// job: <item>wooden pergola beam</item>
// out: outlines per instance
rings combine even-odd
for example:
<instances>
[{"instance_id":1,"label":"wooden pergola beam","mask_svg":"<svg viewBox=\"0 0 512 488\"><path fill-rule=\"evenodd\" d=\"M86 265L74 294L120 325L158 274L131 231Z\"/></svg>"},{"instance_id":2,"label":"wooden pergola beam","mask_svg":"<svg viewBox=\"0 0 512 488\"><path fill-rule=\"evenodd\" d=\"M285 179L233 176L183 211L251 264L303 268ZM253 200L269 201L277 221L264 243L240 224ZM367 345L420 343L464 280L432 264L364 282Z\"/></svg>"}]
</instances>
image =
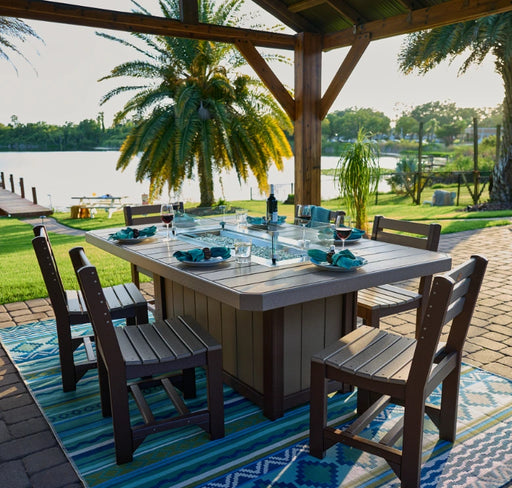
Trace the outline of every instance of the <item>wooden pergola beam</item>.
<instances>
[{"instance_id":1,"label":"wooden pergola beam","mask_svg":"<svg viewBox=\"0 0 512 488\"><path fill-rule=\"evenodd\" d=\"M347 54L321 100L320 117L322 121L325 118L331 107L334 102L355 68L369 44L371 39L370 34L365 34L358 37Z\"/></svg>"},{"instance_id":2,"label":"wooden pergola beam","mask_svg":"<svg viewBox=\"0 0 512 488\"><path fill-rule=\"evenodd\" d=\"M232 43L240 39L247 40L258 46L281 49L295 50L295 36L286 34L199 23L184 23L176 20L153 16L80 6L62 3L39 0L0 0L0 16L4 16L61 23L122 31L144 33ZM185 13L189 15L191 11L187 8Z\"/></svg>"},{"instance_id":3,"label":"wooden pergola beam","mask_svg":"<svg viewBox=\"0 0 512 488\"><path fill-rule=\"evenodd\" d=\"M383 20L369 22L358 25L356 29L350 28L324 36L323 50L328 50L352 45L357 35L367 33L371 35L372 40L377 40L443 26L477 19L485 16L507 12L512 10L512 2L508 0L451 0L428 8L412 10L407 13Z\"/></svg>"},{"instance_id":4,"label":"wooden pergola beam","mask_svg":"<svg viewBox=\"0 0 512 488\"><path fill-rule=\"evenodd\" d=\"M244 40L235 42L235 45L266 86L283 108L292 121L295 119L295 100L272 70L265 60L250 41Z\"/></svg>"}]
</instances>

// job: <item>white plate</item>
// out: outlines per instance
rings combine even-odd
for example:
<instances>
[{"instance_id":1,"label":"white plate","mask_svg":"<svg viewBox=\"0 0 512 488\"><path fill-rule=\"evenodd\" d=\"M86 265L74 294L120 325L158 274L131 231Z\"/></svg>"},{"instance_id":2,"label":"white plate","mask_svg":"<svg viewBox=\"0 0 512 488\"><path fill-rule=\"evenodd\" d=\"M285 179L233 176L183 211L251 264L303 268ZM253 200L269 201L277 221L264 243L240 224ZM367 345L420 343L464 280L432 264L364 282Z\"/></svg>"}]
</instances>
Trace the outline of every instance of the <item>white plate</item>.
<instances>
[{"instance_id":1,"label":"white plate","mask_svg":"<svg viewBox=\"0 0 512 488\"><path fill-rule=\"evenodd\" d=\"M310 258L311 263L320 268L325 270L339 272L352 272L367 264L367 263L366 259L361 265L348 268L341 267L339 266L335 266L325 261L321 262L318 261L312 258Z\"/></svg>"},{"instance_id":2,"label":"white plate","mask_svg":"<svg viewBox=\"0 0 512 488\"><path fill-rule=\"evenodd\" d=\"M194 267L205 267L214 266L222 263L228 260L231 256L227 258L223 258L219 256L217 257L213 257L208 260L194 261L179 261L179 263L189 266Z\"/></svg>"},{"instance_id":3,"label":"white plate","mask_svg":"<svg viewBox=\"0 0 512 488\"><path fill-rule=\"evenodd\" d=\"M156 236L146 236L144 237L135 238L127 239L114 239L117 243L122 244L136 244L155 237Z\"/></svg>"}]
</instances>

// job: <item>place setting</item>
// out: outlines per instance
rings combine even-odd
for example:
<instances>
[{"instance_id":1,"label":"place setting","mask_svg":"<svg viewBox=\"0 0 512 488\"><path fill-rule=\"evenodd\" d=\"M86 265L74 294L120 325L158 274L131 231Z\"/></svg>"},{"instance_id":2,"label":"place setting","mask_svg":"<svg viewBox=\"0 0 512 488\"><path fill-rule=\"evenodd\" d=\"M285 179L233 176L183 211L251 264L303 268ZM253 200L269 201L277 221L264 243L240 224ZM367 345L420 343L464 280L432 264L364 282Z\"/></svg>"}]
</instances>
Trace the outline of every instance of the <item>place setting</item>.
<instances>
[{"instance_id":1,"label":"place setting","mask_svg":"<svg viewBox=\"0 0 512 488\"><path fill-rule=\"evenodd\" d=\"M213 246L215 247L195 248L185 251L180 250L173 253L173 256L183 265L194 267L209 267L218 265L225 262L231 258L231 251L229 248L220 246Z\"/></svg>"},{"instance_id":2,"label":"place setting","mask_svg":"<svg viewBox=\"0 0 512 488\"><path fill-rule=\"evenodd\" d=\"M154 238L157 231L157 227L155 225L140 229L131 227L124 228L114 233L109 235L109 240L113 240L119 244L129 244L127 245L137 244L148 240Z\"/></svg>"}]
</instances>

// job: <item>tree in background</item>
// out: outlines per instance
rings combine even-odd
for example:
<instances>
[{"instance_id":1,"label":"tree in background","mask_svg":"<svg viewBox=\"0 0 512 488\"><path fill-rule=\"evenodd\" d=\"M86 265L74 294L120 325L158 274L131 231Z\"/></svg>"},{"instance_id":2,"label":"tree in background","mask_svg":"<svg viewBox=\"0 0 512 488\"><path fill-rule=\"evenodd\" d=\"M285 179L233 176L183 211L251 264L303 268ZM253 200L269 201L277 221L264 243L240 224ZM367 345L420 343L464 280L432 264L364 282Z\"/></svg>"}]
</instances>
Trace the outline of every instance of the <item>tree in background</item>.
<instances>
[{"instance_id":1,"label":"tree in background","mask_svg":"<svg viewBox=\"0 0 512 488\"><path fill-rule=\"evenodd\" d=\"M360 129L364 127L367 133L372 135L389 134L390 130L390 119L382 112L374 110L370 108L357 108L353 107L345 110L337 111L328 114L322 126L322 133L330 140L353 140L357 139Z\"/></svg>"},{"instance_id":2,"label":"tree in background","mask_svg":"<svg viewBox=\"0 0 512 488\"><path fill-rule=\"evenodd\" d=\"M267 172L272 164L282 170L283 159L293 156L284 130L292 131L292 123L260 81L240 73L238 68L245 63L233 45L179 38L161 35L155 36L132 32L137 44L106 34L98 35L135 49L139 59L116 66L104 79L131 78L138 84L121 86L110 91L103 97L102 104L119 94L135 93L116 116L115 122L121 122L133 113L133 129L122 146L117 168L125 169L134 157L140 156L136 174L138 181L150 178L150 199L159 198L166 184L170 191L179 191L184 180L193 177L196 171L199 182L201 206L211 206L214 202L214 174L221 170L235 170L240 180L246 181L250 171L255 176L261 191L268 190ZM199 22L230 26L240 24L239 12L244 0L230 0L219 4L212 0L201 0L199 4ZM165 17L175 19L180 17L180 0L160 0L160 6ZM138 4L135 4L141 13L150 14Z\"/></svg>"},{"instance_id":3,"label":"tree in background","mask_svg":"<svg viewBox=\"0 0 512 488\"><path fill-rule=\"evenodd\" d=\"M19 19L7 17L0 17L0 58L10 63L17 73L16 67L11 59L10 54L16 54L22 58L30 64L28 60L21 52L13 39L24 42L30 37L42 40L31 27Z\"/></svg>"},{"instance_id":4,"label":"tree in background","mask_svg":"<svg viewBox=\"0 0 512 488\"><path fill-rule=\"evenodd\" d=\"M491 200L508 206L512 205L512 12L507 12L482 18L475 20L411 34L407 36L402 50L399 55L399 61L400 69L405 73L410 73L416 70L421 74L425 74L446 59L451 61L461 54L467 55L460 69L460 74L465 73L472 64L481 64L488 54L494 55L496 71L500 74L503 80L505 93L503 123L503 142L501 146L501 154L493 170L493 184L490 196Z\"/></svg>"}]
</instances>

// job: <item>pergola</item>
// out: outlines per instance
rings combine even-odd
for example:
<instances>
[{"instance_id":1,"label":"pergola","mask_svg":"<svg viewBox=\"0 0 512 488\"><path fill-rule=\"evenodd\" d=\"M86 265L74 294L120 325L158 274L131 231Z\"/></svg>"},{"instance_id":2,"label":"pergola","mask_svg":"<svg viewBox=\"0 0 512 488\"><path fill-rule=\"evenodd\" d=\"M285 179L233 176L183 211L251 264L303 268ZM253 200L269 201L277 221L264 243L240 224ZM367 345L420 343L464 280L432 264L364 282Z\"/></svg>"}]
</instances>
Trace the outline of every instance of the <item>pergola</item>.
<instances>
[{"instance_id":1,"label":"pergola","mask_svg":"<svg viewBox=\"0 0 512 488\"><path fill-rule=\"evenodd\" d=\"M198 23L198 0L181 0L181 18L174 20L164 18L40 0L0 0L0 16L5 16L132 32L138 32L234 43L245 58L294 122L295 158L295 203L320 204L321 196L321 123L371 41L475 19L512 10L512 0L251 0L257 5L271 14L295 32L295 35ZM294 52L295 89L293 95L288 91L258 51L257 47L289 50ZM342 47L350 47L326 91L322 93L321 69L323 52Z\"/></svg>"}]
</instances>

